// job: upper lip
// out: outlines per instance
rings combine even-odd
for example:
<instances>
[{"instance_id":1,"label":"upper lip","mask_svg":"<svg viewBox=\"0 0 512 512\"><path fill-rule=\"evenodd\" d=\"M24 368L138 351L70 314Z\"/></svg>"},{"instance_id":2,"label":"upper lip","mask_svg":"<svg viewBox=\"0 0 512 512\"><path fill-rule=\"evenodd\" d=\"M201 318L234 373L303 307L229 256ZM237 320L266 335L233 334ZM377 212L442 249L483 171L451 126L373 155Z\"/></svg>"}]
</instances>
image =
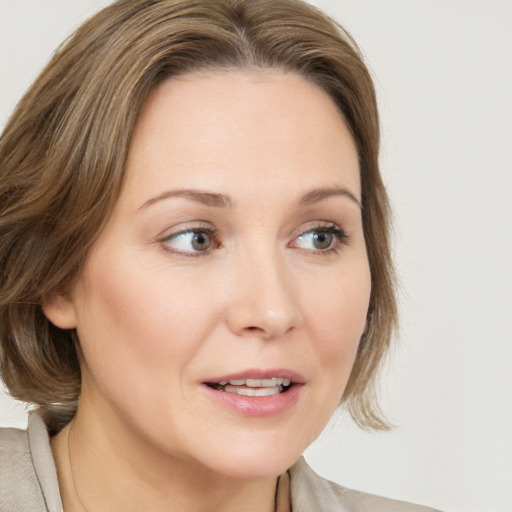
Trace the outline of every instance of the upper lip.
<instances>
[{"instance_id":1,"label":"upper lip","mask_svg":"<svg viewBox=\"0 0 512 512\"><path fill-rule=\"evenodd\" d=\"M305 378L298 372L288 369L281 368L269 369L264 369L252 368L236 372L217 376L204 380L204 383L217 383L223 381L246 379L265 379L278 378L289 379L294 384L305 384Z\"/></svg>"}]
</instances>

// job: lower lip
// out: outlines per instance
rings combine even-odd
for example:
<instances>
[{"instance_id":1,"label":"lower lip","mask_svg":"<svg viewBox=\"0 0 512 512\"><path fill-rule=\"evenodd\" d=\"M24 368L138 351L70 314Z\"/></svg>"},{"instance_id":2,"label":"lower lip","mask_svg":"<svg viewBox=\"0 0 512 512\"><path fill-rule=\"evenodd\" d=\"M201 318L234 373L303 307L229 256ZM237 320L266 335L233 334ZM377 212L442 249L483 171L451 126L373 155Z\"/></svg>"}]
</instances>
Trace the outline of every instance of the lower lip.
<instances>
[{"instance_id":1,"label":"lower lip","mask_svg":"<svg viewBox=\"0 0 512 512\"><path fill-rule=\"evenodd\" d=\"M203 387L211 398L221 405L238 413L244 416L259 417L266 417L278 415L290 409L297 403L303 384L294 384L286 391L274 395L250 397L214 389L204 384Z\"/></svg>"}]
</instances>

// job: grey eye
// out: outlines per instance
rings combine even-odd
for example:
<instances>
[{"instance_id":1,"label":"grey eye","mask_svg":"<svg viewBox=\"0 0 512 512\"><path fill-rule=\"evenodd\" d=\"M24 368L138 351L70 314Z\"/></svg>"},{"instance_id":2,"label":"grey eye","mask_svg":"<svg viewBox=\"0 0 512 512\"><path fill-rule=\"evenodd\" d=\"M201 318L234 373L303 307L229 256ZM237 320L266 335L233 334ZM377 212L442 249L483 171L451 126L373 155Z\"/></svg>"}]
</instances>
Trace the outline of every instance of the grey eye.
<instances>
[{"instance_id":1,"label":"grey eye","mask_svg":"<svg viewBox=\"0 0 512 512\"><path fill-rule=\"evenodd\" d=\"M323 250L328 249L332 246L334 238L333 233L315 230L311 230L302 234L302 235L297 238L297 246L301 248L306 249Z\"/></svg>"},{"instance_id":2,"label":"grey eye","mask_svg":"<svg viewBox=\"0 0 512 512\"><path fill-rule=\"evenodd\" d=\"M204 232L193 232L193 236L192 239L191 244L194 250L199 251L204 251L211 247L211 240L210 235Z\"/></svg>"},{"instance_id":3,"label":"grey eye","mask_svg":"<svg viewBox=\"0 0 512 512\"><path fill-rule=\"evenodd\" d=\"M212 245L212 235L204 230L187 230L168 237L165 241L165 246L177 252L186 254L187 253L204 252L210 249Z\"/></svg>"},{"instance_id":4,"label":"grey eye","mask_svg":"<svg viewBox=\"0 0 512 512\"><path fill-rule=\"evenodd\" d=\"M313 236L313 245L318 249L324 249L329 248L332 244L333 239L333 235L331 233L321 232L315 232Z\"/></svg>"}]
</instances>

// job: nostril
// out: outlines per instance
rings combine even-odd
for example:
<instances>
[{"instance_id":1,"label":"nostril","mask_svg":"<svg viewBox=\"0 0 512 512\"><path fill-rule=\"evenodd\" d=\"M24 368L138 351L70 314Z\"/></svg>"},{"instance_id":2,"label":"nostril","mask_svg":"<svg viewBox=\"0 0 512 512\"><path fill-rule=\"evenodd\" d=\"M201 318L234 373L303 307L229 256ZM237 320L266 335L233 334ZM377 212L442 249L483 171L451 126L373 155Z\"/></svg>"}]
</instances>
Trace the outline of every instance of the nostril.
<instances>
[{"instance_id":1,"label":"nostril","mask_svg":"<svg viewBox=\"0 0 512 512\"><path fill-rule=\"evenodd\" d=\"M269 339L273 336L268 332L264 328L256 326L248 326L243 329L243 334L250 336L254 336L261 337L265 339Z\"/></svg>"},{"instance_id":2,"label":"nostril","mask_svg":"<svg viewBox=\"0 0 512 512\"><path fill-rule=\"evenodd\" d=\"M281 308L276 307L272 308L265 306L265 301L255 301L251 300L238 301L233 306L229 308L226 320L229 328L236 336L261 337L268 340L280 337L290 332L295 327L298 320L298 311L293 303Z\"/></svg>"},{"instance_id":3,"label":"nostril","mask_svg":"<svg viewBox=\"0 0 512 512\"><path fill-rule=\"evenodd\" d=\"M255 335L264 335L264 337L268 337L267 333L266 332L263 328L255 326L249 326L244 329L244 330L246 334Z\"/></svg>"}]
</instances>

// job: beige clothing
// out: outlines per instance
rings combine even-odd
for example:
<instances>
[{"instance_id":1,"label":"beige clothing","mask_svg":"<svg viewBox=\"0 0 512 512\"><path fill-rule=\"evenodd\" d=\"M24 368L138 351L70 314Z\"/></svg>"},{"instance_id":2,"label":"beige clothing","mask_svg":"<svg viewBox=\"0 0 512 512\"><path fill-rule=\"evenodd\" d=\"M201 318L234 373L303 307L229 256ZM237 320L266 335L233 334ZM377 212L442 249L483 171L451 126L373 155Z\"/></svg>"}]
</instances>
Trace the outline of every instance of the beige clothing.
<instances>
[{"instance_id":1,"label":"beige clothing","mask_svg":"<svg viewBox=\"0 0 512 512\"><path fill-rule=\"evenodd\" d=\"M31 413L27 431L15 429L0 429L0 512L63 512L55 466L45 425L39 415ZM302 458L290 470L290 481L293 512L435 512L433 509L350 490L322 478L313 472Z\"/></svg>"}]
</instances>

